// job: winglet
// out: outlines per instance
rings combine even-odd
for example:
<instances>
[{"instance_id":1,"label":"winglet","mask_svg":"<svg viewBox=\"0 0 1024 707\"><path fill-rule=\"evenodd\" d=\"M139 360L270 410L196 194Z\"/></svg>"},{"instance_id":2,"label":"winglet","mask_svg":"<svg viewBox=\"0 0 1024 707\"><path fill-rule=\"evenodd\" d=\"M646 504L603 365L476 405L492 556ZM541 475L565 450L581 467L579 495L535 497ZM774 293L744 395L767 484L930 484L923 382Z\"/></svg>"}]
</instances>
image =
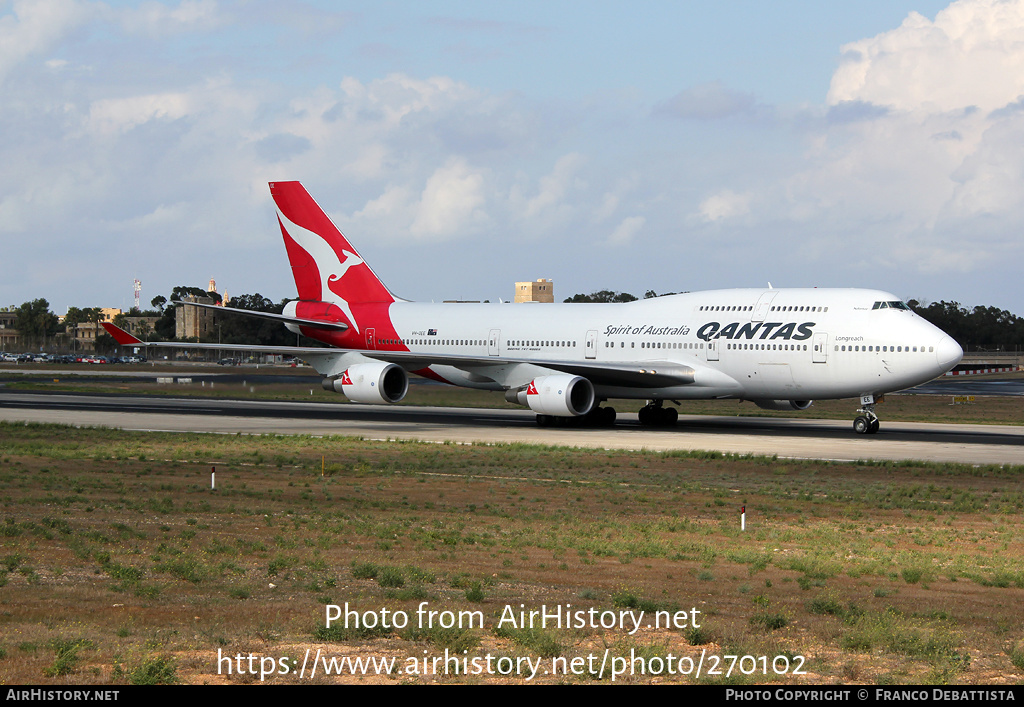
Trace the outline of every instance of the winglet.
<instances>
[{"instance_id":1,"label":"winglet","mask_svg":"<svg viewBox=\"0 0 1024 707\"><path fill-rule=\"evenodd\" d=\"M146 343L124 330L108 322L100 322L105 329L121 346L146 346Z\"/></svg>"}]
</instances>

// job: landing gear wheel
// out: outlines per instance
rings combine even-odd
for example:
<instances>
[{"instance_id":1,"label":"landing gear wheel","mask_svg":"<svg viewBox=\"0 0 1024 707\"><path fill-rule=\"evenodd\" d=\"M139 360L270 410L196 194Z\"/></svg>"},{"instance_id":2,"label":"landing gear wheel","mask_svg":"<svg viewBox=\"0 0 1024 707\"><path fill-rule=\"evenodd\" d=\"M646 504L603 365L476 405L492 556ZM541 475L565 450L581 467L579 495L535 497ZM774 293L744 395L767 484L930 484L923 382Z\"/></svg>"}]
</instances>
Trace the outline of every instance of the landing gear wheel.
<instances>
[{"instance_id":1,"label":"landing gear wheel","mask_svg":"<svg viewBox=\"0 0 1024 707\"><path fill-rule=\"evenodd\" d=\"M655 408L652 406L645 406L639 410L638 415L639 423L644 426L649 426L654 424L655 413L654 412Z\"/></svg>"},{"instance_id":2,"label":"landing gear wheel","mask_svg":"<svg viewBox=\"0 0 1024 707\"><path fill-rule=\"evenodd\" d=\"M883 401L875 399L873 393L865 392L860 396L860 408L857 409L858 416L853 422L853 430L859 434L873 434L879 431L879 416L874 413L874 405Z\"/></svg>"},{"instance_id":3,"label":"landing gear wheel","mask_svg":"<svg viewBox=\"0 0 1024 707\"><path fill-rule=\"evenodd\" d=\"M860 414L855 418L853 425L855 432L859 434L875 434L878 432L880 425L879 419L875 411L876 398L873 394L866 393L861 395L861 407L856 411Z\"/></svg>"},{"instance_id":4,"label":"landing gear wheel","mask_svg":"<svg viewBox=\"0 0 1024 707\"><path fill-rule=\"evenodd\" d=\"M678 412L675 408L665 407L659 402L646 405L638 412L638 418L641 425L648 426L671 426L675 425L678 419Z\"/></svg>"},{"instance_id":5,"label":"landing gear wheel","mask_svg":"<svg viewBox=\"0 0 1024 707\"><path fill-rule=\"evenodd\" d=\"M616 413L614 409L609 407L594 407L585 415L576 419L584 426L589 427L610 427L614 424L616 417Z\"/></svg>"},{"instance_id":6,"label":"landing gear wheel","mask_svg":"<svg viewBox=\"0 0 1024 707\"><path fill-rule=\"evenodd\" d=\"M539 414L536 417L537 424L541 427L546 427L551 425L553 421L553 417L549 415Z\"/></svg>"}]
</instances>

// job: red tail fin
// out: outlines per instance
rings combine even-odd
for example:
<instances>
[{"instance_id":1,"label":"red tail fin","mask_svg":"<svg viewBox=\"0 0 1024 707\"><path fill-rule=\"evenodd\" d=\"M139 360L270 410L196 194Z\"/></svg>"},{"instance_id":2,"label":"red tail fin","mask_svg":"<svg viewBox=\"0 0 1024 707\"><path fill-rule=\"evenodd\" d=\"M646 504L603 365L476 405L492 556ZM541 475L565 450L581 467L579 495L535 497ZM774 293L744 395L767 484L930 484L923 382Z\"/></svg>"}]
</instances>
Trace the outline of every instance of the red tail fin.
<instances>
[{"instance_id":1,"label":"red tail fin","mask_svg":"<svg viewBox=\"0 0 1024 707\"><path fill-rule=\"evenodd\" d=\"M362 259L354 248L299 182L270 182L270 190L277 207L278 217L300 299L307 301L323 301L337 303L351 318L348 303L393 302L397 300Z\"/></svg>"}]
</instances>

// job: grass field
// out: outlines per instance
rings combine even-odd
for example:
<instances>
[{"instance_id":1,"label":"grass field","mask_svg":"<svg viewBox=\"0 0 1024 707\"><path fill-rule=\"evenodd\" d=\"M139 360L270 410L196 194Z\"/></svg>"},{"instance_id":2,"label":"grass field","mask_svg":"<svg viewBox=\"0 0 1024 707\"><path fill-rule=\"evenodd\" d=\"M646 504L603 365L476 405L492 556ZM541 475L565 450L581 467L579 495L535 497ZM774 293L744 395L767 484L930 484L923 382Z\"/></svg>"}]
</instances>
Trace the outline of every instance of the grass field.
<instances>
[{"instance_id":1,"label":"grass field","mask_svg":"<svg viewBox=\"0 0 1024 707\"><path fill-rule=\"evenodd\" d=\"M533 682L612 682L601 659L635 659L616 682L843 683L1018 683L1024 673L1024 491L1022 469L925 464L827 463L696 454L569 450L531 446L475 446L366 442L353 439L144 433L0 423L0 683L258 683L260 667L290 668L288 675L267 675L266 682L526 682L529 674L411 675L410 666L449 655L511 667L517 658L544 661ZM525 628L498 623L505 613L568 604L575 610L687 617L687 625L670 628ZM315 654L398 661L382 675L296 677L294 670ZM347 603L367 620L404 612L413 619L402 629L325 627L325 605ZM479 612L483 627L418 626L416 610L423 604L432 611ZM721 674L707 674L715 656L748 657L716 664ZM551 675L546 668L576 665L579 671ZM683 670L703 656L704 673ZM658 675L638 674L639 659ZM740 506L746 507L746 532L740 531ZM218 489L209 489L214 465Z\"/></svg>"}]
</instances>

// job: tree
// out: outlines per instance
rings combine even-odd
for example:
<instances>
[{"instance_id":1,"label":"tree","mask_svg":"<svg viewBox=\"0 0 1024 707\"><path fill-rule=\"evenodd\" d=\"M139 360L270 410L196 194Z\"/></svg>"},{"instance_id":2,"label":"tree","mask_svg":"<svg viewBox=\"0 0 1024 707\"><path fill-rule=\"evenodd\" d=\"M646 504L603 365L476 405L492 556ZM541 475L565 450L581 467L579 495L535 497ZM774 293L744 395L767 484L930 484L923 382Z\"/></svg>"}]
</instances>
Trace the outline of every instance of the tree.
<instances>
[{"instance_id":1,"label":"tree","mask_svg":"<svg viewBox=\"0 0 1024 707\"><path fill-rule=\"evenodd\" d=\"M287 299L278 304L258 293L254 294L244 294L233 297L225 308L225 313L219 317L220 337L222 342L280 346L295 345L295 335L286 329L282 322L242 315L231 315L230 309L246 310L277 314L281 314Z\"/></svg>"},{"instance_id":2,"label":"tree","mask_svg":"<svg viewBox=\"0 0 1024 707\"><path fill-rule=\"evenodd\" d=\"M944 331L956 340L961 346L966 348L969 335L967 323L968 311L957 302L939 301L924 308L920 307L912 308L918 314L931 323Z\"/></svg>"},{"instance_id":3,"label":"tree","mask_svg":"<svg viewBox=\"0 0 1024 707\"><path fill-rule=\"evenodd\" d=\"M49 310L48 300L40 298L32 301L23 303L17 310L16 326L23 341L29 346L44 345L47 338L51 337L58 330L59 322L58 317Z\"/></svg>"},{"instance_id":4,"label":"tree","mask_svg":"<svg viewBox=\"0 0 1024 707\"><path fill-rule=\"evenodd\" d=\"M207 291L200 288L188 286L178 286L172 289L171 298L172 302L182 300L188 297L207 298L212 300L217 303L222 302L222 297L219 293L211 291Z\"/></svg>"},{"instance_id":5,"label":"tree","mask_svg":"<svg viewBox=\"0 0 1024 707\"><path fill-rule=\"evenodd\" d=\"M106 354L111 353L119 346L115 339L104 331L101 333L98 332L94 343L94 348L97 353Z\"/></svg>"},{"instance_id":6,"label":"tree","mask_svg":"<svg viewBox=\"0 0 1024 707\"><path fill-rule=\"evenodd\" d=\"M166 306L162 311L161 316L154 325L154 331L159 339L168 340L174 339L176 335L176 323L175 312L176 306Z\"/></svg>"},{"instance_id":7,"label":"tree","mask_svg":"<svg viewBox=\"0 0 1024 707\"><path fill-rule=\"evenodd\" d=\"M110 338L101 327L101 322L105 321L105 316L101 308L97 307L90 307L81 310L84 317L84 321L93 325L93 350L100 354L100 340L101 336L106 336Z\"/></svg>"},{"instance_id":8,"label":"tree","mask_svg":"<svg viewBox=\"0 0 1024 707\"><path fill-rule=\"evenodd\" d=\"M924 307L912 300L907 303L916 313L948 334L965 349L1015 349L1024 347L1024 320L1008 311L993 307L977 306L970 310L955 302L940 301Z\"/></svg>"},{"instance_id":9,"label":"tree","mask_svg":"<svg viewBox=\"0 0 1024 707\"><path fill-rule=\"evenodd\" d=\"M259 292L252 295L244 294L233 297L226 306L231 308L280 314L284 306L274 304L272 300L263 296Z\"/></svg>"},{"instance_id":10,"label":"tree","mask_svg":"<svg viewBox=\"0 0 1024 707\"><path fill-rule=\"evenodd\" d=\"M211 299L219 304L222 299L221 294L214 292L209 292L200 288L182 285L174 287L169 300L165 297L161 296L154 297L151 304L160 310L160 318L155 324L153 328L157 337L164 340L173 340L176 336L176 316L177 302L183 299L191 297Z\"/></svg>"},{"instance_id":11,"label":"tree","mask_svg":"<svg viewBox=\"0 0 1024 707\"><path fill-rule=\"evenodd\" d=\"M570 298L564 300L565 303L620 303L634 301L638 299L631 294L623 292L616 292L609 290L596 291L588 295L581 294L577 294Z\"/></svg>"},{"instance_id":12,"label":"tree","mask_svg":"<svg viewBox=\"0 0 1024 707\"><path fill-rule=\"evenodd\" d=\"M137 325L134 332L137 337L144 340L149 340L152 330L148 321L142 320Z\"/></svg>"}]
</instances>

